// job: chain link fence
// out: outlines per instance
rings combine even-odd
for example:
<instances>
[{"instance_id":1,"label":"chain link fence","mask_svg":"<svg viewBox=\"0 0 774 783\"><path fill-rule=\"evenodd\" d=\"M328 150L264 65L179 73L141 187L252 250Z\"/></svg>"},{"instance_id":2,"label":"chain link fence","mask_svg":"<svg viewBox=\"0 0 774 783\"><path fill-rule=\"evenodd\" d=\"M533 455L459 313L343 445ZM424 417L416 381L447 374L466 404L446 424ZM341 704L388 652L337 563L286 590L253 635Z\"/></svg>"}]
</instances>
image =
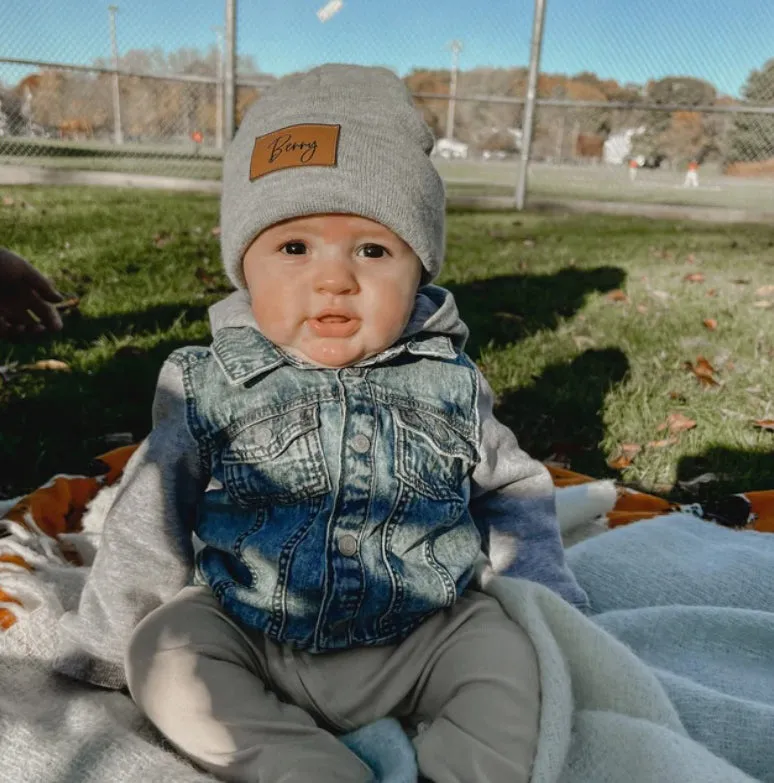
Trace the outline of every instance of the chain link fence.
<instances>
[{"instance_id":1,"label":"chain link fence","mask_svg":"<svg viewBox=\"0 0 774 783\"><path fill-rule=\"evenodd\" d=\"M196 42L182 30L176 47L158 48L158 16L144 24L134 11L96 3L72 40L58 39L56 46L36 25L31 4L13 3L0 8L4 42L0 52L0 167L115 172L217 181L224 144L225 50L222 2L213 2L207 18L196 20ZM529 195L531 200L568 198L719 206L774 211L774 56L751 71L735 96L726 94L708 78L693 76L684 45L653 47L653 78L629 84L587 70L573 75L541 73L537 85L537 107L530 154ZM438 140L434 154L452 196L512 198L521 165L528 72L525 62L508 67L466 67L464 41L449 51L450 69L429 69L413 63L404 79ZM258 64L244 51L237 59L235 121L276 77L269 59ZM595 13L591 3L570 4L549 0L545 48L556 60L563 46L557 21L575 15ZM610 52L612 62L620 62L628 40L600 19L593 45ZM774 3L748 10L745 25L774 30ZM170 0L157 12L169 28L190 14L188 3ZM634 0L627 6L633 28L652 10L646 0ZM734 47L701 55L720 61L739 56ZM531 18L523 17L523 38L528 38ZM352 60L352 52L340 51L335 59ZM506 47L505 34L498 34L497 46ZM348 13L339 2L331 13ZM62 14L50 0L50 15ZM667 39L677 31L661 30Z\"/></svg>"}]
</instances>

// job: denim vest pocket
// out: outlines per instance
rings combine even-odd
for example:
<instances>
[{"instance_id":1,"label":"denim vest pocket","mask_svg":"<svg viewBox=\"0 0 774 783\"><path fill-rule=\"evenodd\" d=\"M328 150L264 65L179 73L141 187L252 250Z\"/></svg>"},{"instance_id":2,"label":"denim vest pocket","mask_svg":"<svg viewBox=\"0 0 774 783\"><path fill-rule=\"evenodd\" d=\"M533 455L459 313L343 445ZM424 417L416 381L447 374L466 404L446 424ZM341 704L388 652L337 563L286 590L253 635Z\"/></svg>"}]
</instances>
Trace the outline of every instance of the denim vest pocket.
<instances>
[{"instance_id":1,"label":"denim vest pocket","mask_svg":"<svg viewBox=\"0 0 774 783\"><path fill-rule=\"evenodd\" d=\"M465 478L476 458L476 453L472 445L467 440L440 417L425 412L403 407L393 407L393 415L396 427L396 454L395 467L398 478L424 496L437 500L463 501L462 488Z\"/></svg>"},{"instance_id":2,"label":"denim vest pocket","mask_svg":"<svg viewBox=\"0 0 774 783\"><path fill-rule=\"evenodd\" d=\"M273 503L292 504L330 492L331 488L319 433L320 421L318 403L271 414L249 422L232 434L221 458L226 489L236 502L243 506L260 505Z\"/></svg>"}]
</instances>

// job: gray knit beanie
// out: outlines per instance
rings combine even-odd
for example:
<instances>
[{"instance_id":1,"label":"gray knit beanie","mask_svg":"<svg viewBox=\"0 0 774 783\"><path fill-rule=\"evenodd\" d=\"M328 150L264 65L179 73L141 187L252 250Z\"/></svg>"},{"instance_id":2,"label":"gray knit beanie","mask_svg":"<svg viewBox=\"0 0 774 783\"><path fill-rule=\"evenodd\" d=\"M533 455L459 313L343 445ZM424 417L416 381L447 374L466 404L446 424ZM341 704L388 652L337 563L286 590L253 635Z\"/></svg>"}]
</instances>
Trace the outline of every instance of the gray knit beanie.
<instances>
[{"instance_id":1,"label":"gray knit beanie","mask_svg":"<svg viewBox=\"0 0 774 783\"><path fill-rule=\"evenodd\" d=\"M424 268L423 284L430 282L440 270L444 254L445 195L442 181L429 158L434 136L418 113L403 82L388 69L332 64L282 78L249 109L225 155L221 207L221 241L224 267L231 281L239 288L246 287L242 267L243 254L258 234L279 221L312 214L339 213L359 215L381 223L402 238L416 252Z\"/></svg>"}]
</instances>

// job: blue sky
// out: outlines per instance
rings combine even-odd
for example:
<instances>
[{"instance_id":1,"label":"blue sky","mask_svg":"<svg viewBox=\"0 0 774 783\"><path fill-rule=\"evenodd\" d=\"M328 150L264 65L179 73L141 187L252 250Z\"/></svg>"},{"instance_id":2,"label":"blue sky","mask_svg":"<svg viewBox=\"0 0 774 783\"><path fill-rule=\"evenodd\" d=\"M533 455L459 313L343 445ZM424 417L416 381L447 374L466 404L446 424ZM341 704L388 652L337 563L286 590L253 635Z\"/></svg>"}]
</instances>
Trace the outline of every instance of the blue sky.
<instances>
[{"instance_id":1,"label":"blue sky","mask_svg":"<svg viewBox=\"0 0 774 783\"><path fill-rule=\"evenodd\" d=\"M344 9L323 25L314 14L326 0L239 0L238 44L241 51L252 55L262 70L278 75L330 60L387 65L404 74L414 67L447 68L451 58L446 45L455 37L464 43L460 67L526 65L528 58L534 0L344 0ZM548 0L542 66L544 71L574 73L586 70L624 82L641 82L669 75L690 75L708 79L723 91L736 96L750 71L774 56L774 2L770 0ZM6 56L84 63L109 55L107 2L100 0L4 0L0 5L1 53ZM120 7L117 19L119 49L207 47L216 40L211 26L223 23L224 0L114 0ZM26 70L0 64L0 81L14 83Z\"/></svg>"}]
</instances>

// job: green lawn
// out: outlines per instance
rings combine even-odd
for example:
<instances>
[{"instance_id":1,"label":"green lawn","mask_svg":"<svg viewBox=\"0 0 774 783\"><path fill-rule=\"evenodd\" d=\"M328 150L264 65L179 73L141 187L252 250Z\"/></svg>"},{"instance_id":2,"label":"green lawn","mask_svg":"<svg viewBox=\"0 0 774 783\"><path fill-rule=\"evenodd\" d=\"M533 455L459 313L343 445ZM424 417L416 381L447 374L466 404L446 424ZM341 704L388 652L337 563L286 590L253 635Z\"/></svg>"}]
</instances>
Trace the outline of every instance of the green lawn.
<instances>
[{"instance_id":1,"label":"green lawn","mask_svg":"<svg viewBox=\"0 0 774 783\"><path fill-rule=\"evenodd\" d=\"M625 443L643 447L621 475L628 482L687 498L691 496L678 482L711 472L717 477L697 487L709 493L774 487L774 433L752 427L753 419L774 419L774 310L759 304L774 303L774 227L722 226L611 217L451 213L448 260L441 282L453 290L473 334L469 347L499 394L499 415L538 458L557 455L576 469L600 476L617 474L607 464ZM52 473L83 471L115 433L129 432L138 439L147 432L155 377L165 356L178 345L208 341L206 310L225 290L213 228L218 222L218 201L212 196L100 189L3 188L0 203L0 235L4 244L34 260L65 292L81 297L80 310L67 317L63 334L31 345L0 345L0 365L56 358L68 364L72 372L22 371L0 385L0 496L14 495L47 479ZM704 355L717 371L718 386L704 387L684 365ZM672 436L658 427L670 413L680 413L696 422L695 428ZM626 301L607 296L618 288L626 292ZM685 282L687 274L702 274L702 282ZM702 325L705 318L718 321L714 331Z\"/></svg>"}]
</instances>

